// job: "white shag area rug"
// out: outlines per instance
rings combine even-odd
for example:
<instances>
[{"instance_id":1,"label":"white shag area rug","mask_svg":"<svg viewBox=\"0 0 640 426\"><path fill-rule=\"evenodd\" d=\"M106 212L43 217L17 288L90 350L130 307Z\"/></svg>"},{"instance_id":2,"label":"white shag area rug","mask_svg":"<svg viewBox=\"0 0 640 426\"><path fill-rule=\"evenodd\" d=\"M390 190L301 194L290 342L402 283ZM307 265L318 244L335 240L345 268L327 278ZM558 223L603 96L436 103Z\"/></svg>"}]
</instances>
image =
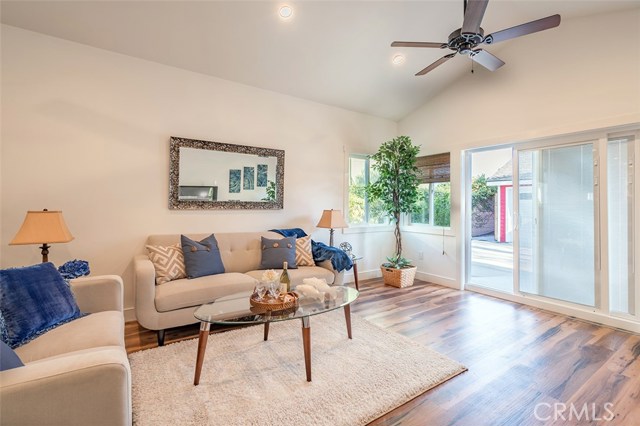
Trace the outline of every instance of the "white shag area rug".
<instances>
[{"instance_id":1,"label":"white shag area rug","mask_svg":"<svg viewBox=\"0 0 640 426\"><path fill-rule=\"evenodd\" d=\"M199 425L364 425L433 387L466 370L462 365L401 335L382 329L352 314L353 340L348 340L343 310L336 311L311 317L312 382L306 381L300 319L271 323L268 342L263 341L263 326L256 326L210 335L199 386L193 385L197 346L197 338L135 353L129 355L132 372L133 417L135 425Z\"/></svg>"}]
</instances>

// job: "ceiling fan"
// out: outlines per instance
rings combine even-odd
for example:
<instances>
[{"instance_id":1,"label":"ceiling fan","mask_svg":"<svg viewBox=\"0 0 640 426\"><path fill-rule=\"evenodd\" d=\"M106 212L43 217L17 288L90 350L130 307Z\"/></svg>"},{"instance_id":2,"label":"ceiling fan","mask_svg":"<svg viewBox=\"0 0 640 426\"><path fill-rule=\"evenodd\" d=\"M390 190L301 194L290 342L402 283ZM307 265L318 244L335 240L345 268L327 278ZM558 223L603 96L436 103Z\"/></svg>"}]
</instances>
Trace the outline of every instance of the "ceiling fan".
<instances>
[{"instance_id":1,"label":"ceiling fan","mask_svg":"<svg viewBox=\"0 0 640 426\"><path fill-rule=\"evenodd\" d=\"M396 41L391 43L391 47L413 47L449 49L455 52L440 58L414 75L419 76L426 74L455 56L456 54L467 55L473 60L491 71L495 71L505 64L502 60L477 46L484 43L488 45L533 33L556 27L560 24L561 16L557 14L492 33L484 37L484 31L480 26L489 0L464 0L464 19L462 27L454 31L450 34L446 43L430 42L418 42Z\"/></svg>"}]
</instances>

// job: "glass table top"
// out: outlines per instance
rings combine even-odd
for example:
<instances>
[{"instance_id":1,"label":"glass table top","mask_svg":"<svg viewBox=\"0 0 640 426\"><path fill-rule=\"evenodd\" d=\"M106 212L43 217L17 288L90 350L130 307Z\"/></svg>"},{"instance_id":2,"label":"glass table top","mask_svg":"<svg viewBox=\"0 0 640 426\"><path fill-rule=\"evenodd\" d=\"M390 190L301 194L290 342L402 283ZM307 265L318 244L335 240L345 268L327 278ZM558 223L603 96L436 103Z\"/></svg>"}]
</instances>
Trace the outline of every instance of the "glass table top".
<instances>
[{"instance_id":1,"label":"glass table top","mask_svg":"<svg viewBox=\"0 0 640 426\"><path fill-rule=\"evenodd\" d=\"M353 288L341 286L336 286L337 296L334 300L322 300L315 298L300 296L297 307L281 311L269 311L262 313L256 313L249 301L252 291L241 292L218 299L213 303L200 306L193 314L198 320L215 324L229 325L259 323L287 320L306 317L331 311L348 305L357 299L359 292Z\"/></svg>"}]
</instances>

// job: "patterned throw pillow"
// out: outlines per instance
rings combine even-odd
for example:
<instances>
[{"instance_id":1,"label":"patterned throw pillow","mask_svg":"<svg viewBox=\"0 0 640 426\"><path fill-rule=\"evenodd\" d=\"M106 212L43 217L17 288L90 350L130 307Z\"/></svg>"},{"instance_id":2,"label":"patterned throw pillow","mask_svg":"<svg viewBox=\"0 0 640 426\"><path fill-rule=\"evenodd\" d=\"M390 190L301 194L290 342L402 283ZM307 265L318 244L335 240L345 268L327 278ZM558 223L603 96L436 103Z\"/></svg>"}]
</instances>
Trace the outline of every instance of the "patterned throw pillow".
<instances>
[{"instance_id":1,"label":"patterned throw pillow","mask_svg":"<svg viewBox=\"0 0 640 426\"><path fill-rule=\"evenodd\" d=\"M146 245L150 259L154 265L156 273L156 285L163 284L176 279L186 278L186 273L184 257L180 244L169 246L158 246Z\"/></svg>"},{"instance_id":2,"label":"patterned throw pillow","mask_svg":"<svg viewBox=\"0 0 640 426\"><path fill-rule=\"evenodd\" d=\"M315 266L315 261L314 263L311 244L311 236L306 236L304 237L296 239L296 262L297 266Z\"/></svg>"}]
</instances>

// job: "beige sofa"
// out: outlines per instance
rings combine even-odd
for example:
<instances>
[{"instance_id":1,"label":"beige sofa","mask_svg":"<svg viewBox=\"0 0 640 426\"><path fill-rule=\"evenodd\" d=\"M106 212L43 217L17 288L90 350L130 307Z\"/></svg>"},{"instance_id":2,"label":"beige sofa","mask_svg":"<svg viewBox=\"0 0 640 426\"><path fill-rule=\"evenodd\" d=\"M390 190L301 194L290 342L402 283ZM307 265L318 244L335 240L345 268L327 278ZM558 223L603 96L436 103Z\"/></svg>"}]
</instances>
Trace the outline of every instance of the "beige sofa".
<instances>
[{"instance_id":1,"label":"beige sofa","mask_svg":"<svg viewBox=\"0 0 640 426\"><path fill-rule=\"evenodd\" d=\"M124 342L123 283L119 276L97 276L71 280L71 287L81 311L91 313L47 332L15 350L25 366L0 372L0 422L4 425L109 425L128 425L132 424L131 401L131 373Z\"/></svg>"},{"instance_id":2,"label":"beige sofa","mask_svg":"<svg viewBox=\"0 0 640 426\"><path fill-rule=\"evenodd\" d=\"M136 256L134 260L134 273L136 296L136 314L138 322L145 328L158 331L158 345L164 345L164 329L197 323L193 313L196 308L203 304L212 302L221 297L238 292L253 289L264 271L259 269L261 261L261 237L273 239L284 238L279 234L272 232L251 232L249 233L215 233L225 270L224 274L206 276L193 279L180 279L159 285L155 285L155 272L154 265L146 254ZM338 272L333 269L330 261L325 261L317 266L305 266L289 270L292 286L298 285L305 278L313 277L324 278L330 285L342 285L345 272ZM171 235L153 235L148 237L147 244L164 246L180 244L180 233ZM211 234L186 234L189 238L200 241Z\"/></svg>"}]
</instances>

